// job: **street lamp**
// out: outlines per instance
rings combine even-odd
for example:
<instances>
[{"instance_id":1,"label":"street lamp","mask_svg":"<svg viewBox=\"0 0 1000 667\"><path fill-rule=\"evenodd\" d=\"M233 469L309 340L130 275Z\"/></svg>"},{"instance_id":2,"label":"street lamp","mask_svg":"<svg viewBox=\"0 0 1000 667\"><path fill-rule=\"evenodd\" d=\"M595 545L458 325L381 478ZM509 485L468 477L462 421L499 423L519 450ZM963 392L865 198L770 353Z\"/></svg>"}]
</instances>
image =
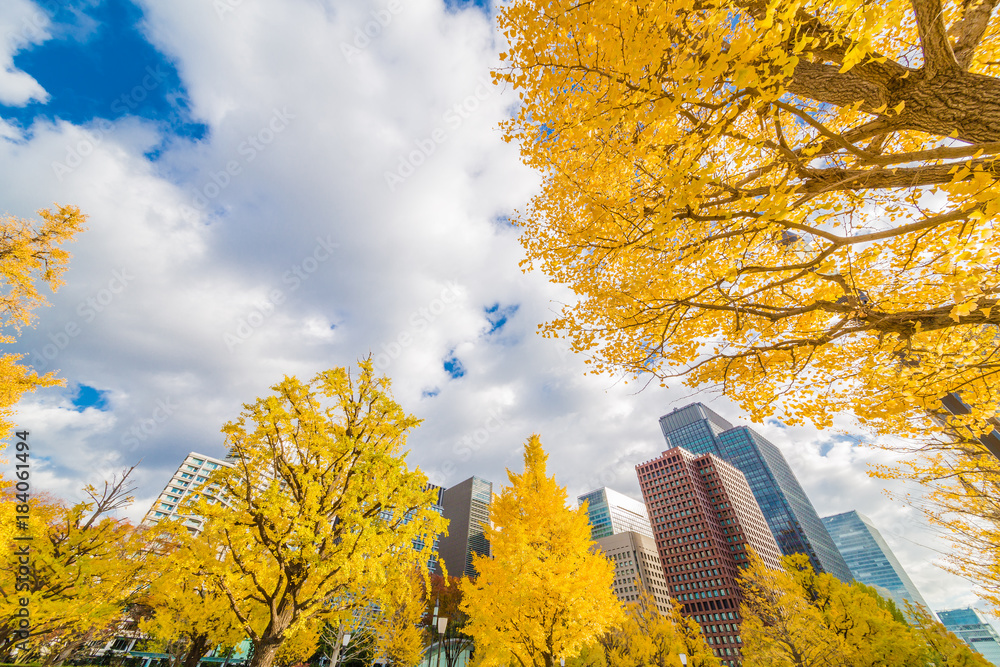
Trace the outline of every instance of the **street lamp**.
<instances>
[{"instance_id":1,"label":"street lamp","mask_svg":"<svg viewBox=\"0 0 1000 667\"><path fill-rule=\"evenodd\" d=\"M678 654L682 667L686 667L687 665L687 655L682 653Z\"/></svg>"},{"instance_id":2,"label":"street lamp","mask_svg":"<svg viewBox=\"0 0 1000 667\"><path fill-rule=\"evenodd\" d=\"M346 649L351 639L351 634L352 633L348 632L343 634L342 641L342 647L339 652L335 665L343 661L344 656Z\"/></svg>"},{"instance_id":3,"label":"street lamp","mask_svg":"<svg viewBox=\"0 0 1000 667\"><path fill-rule=\"evenodd\" d=\"M437 666L440 667L441 641L441 637L445 634L448 621L448 617L438 617L437 622L437 629L439 637L438 641L437 662Z\"/></svg>"}]
</instances>

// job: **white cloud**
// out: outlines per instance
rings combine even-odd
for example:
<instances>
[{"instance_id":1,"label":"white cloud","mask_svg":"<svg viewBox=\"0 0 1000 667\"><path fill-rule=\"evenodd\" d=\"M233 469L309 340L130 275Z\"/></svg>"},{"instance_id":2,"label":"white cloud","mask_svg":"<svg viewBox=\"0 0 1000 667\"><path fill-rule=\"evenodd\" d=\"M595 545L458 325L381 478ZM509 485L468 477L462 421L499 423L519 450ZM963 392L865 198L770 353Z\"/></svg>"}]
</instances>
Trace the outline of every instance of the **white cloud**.
<instances>
[{"instance_id":1,"label":"white cloud","mask_svg":"<svg viewBox=\"0 0 1000 667\"><path fill-rule=\"evenodd\" d=\"M34 78L14 66L13 57L19 51L30 45L42 43L51 36L49 31L50 23L49 16L38 6L28 0L6 0L0 7L0 103L9 106L23 106L33 100L44 102L48 99L48 94Z\"/></svg>"}]
</instances>

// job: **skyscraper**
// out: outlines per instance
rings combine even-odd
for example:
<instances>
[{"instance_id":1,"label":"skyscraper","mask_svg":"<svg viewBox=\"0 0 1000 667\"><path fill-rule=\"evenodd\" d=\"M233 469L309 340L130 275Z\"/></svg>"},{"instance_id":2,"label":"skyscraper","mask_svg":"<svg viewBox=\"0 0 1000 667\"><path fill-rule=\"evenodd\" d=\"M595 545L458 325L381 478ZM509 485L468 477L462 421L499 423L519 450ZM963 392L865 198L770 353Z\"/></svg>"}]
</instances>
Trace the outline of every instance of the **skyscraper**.
<instances>
[{"instance_id":1,"label":"skyscraper","mask_svg":"<svg viewBox=\"0 0 1000 667\"><path fill-rule=\"evenodd\" d=\"M749 428L733 425L701 403L694 403L662 416L659 421L664 437L671 447L681 447L698 454L712 453L727 461L743 472L782 554L805 553L817 571L827 572L847 583L854 581L851 573L784 457L777 447Z\"/></svg>"},{"instance_id":2,"label":"skyscraper","mask_svg":"<svg viewBox=\"0 0 1000 667\"><path fill-rule=\"evenodd\" d=\"M443 516L449 521L448 535L439 539L438 551L439 557L444 563L450 576L466 576L473 577L476 573L472 563L473 553L483 556L490 556L490 546L483 529L483 525L488 525L490 516L489 509L493 494L491 482L476 477L472 477L444 491L442 497Z\"/></svg>"},{"instance_id":3,"label":"skyscraper","mask_svg":"<svg viewBox=\"0 0 1000 667\"><path fill-rule=\"evenodd\" d=\"M938 616L947 629L956 634L991 663L1000 666L1000 637L990 623L975 609L969 608L938 611Z\"/></svg>"},{"instance_id":4,"label":"skyscraper","mask_svg":"<svg viewBox=\"0 0 1000 667\"><path fill-rule=\"evenodd\" d=\"M642 503L607 487L603 487L594 491L578 496L578 504L588 503L588 516L592 531L592 539L597 540L611 535L628 531L633 531L652 539L653 535L646 506Z\"/></svg>"},{"instance_id":5,"label":"skyscraper","mask_svg":"<svg viewBox=\"0 0 1000 667\"><path fill-rule=\"evenodd\" d=\"M640 487L651 517L657 549L664 568L670 594L682 604L682 612L699 623L706 640L725 665L736 665L742 646L739 609L741 597L737 579L741 567L748 563L747 550L752 548L768 567L780 568L780 551L744 476L737 468L713 454L695 455L678 446L663 452L660 457L636 466Z\"/></svg>"},{"instance_id":6,"label":"skyscraper","mask_svg":"<svg viewBox=\"0 0 1000 667\"><path fill-rule=\"evenodd\" d=\"M905 612L907 603L921 606L930 614L929 607L879 532L869 518L855 511L822 518L825 526L856 580L865 584L885 589L900 609Z\"/></svg>"},{"instance_id":7,"label":"skyscraper","mask_svg":"<svg viewBox=\"0 0 1000 667\"><path fill-rule=\"evenodd\" d=\"M182 500L193 490L207 480L212 471L220 467L232 467L231 462L206 456L192 451L186 457L142 520L143 524L150 525L169 518L185 516L185 526L192 532L201 532L201 519L193 516L180 515L179 508ZM213 487L209 487L204 493L212 499Z\"/></svg>"}]
</instances>

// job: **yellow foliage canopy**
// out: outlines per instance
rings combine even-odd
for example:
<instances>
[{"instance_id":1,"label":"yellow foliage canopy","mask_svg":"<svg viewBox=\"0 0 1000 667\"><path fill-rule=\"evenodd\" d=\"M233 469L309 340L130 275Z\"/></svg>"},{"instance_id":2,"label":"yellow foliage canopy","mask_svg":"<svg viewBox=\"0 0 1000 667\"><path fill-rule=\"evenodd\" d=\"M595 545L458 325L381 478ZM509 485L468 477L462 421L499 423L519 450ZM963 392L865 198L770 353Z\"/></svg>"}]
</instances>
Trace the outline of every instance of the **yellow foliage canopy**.
<instances>
[{"instance_id":1,"label":"yellow foliage canopy","mask_svg":"<svg viewBox=\"0 0 1000 667\"><path fill-rule=\"evenodd\" d=\"M544 331L569 337L576 350L592 352L595 370L683 377L689 385L718 384L757 420L777 410L793 420L807 418L824 427L838 411L851 411L879 433L910 434L935 426L926 416L948 392L958 392L973 409L965 421L977 428L1000 408L998 333L1000 170L1000 20L990 15L997 1L887 0L876 5L860 0L656 0L586 3L567 0L517 0L502 9L498 23L511 44L497 79L518 91L523 104L505 127L507 140L519 142L524 161L543 174L543 190L519 219L530 266L537 266L579 295Z\"/></svg>"},{"instance_id":2,"label":"yellow foliage canopy","mask_svg":"<svg viewBox=\"0 0 1000 667\"><path fill-rule=\"evenodd\" d=\"M27 639L29 654L21 653L17 658L38 657L40 647L47 646L50 660L66 645L79 645L84 639L98 639L122 613L126 602L138 592L142 565L139 553L142 546L128 521L113 516L115 510L131 502L126 474L106 485L101 493L90 485L85 490L91 499L70 506L41 494L30 497L27 525L30 541L17 541L7 536L3 545L4 560L0 564L0 657L8 656L15 644ZM14 554L25 545L29 547L33 576L18 581L18 559ZM22 598L27 598L31 621L30 636L18 636L18 612ZM15 493L11 490L1 490L0 503L15 507Z\"/></svg>"},{"instance_id":3,"label":"yellow foliage canopy","mask_svg":"<svg viewBox=\"0 0 1000 667\"><path fill-rule=\"evenodd\" d=\"M0 343L12 343L15 339L10 330L19 331L22 326L30 325L34 317L33 310L47 302L38 289L43 283L54 291L63 284L61 278L67 267L70 254L61 247L82 230L86 217L75 206L58 206L56 211L44 209L37 212L43 223L38 226L31 221L8 216L0 217L0 330ZM0 355L0 436L5 437L11 426L8 420L12 407L25 391L61 383L52 372L41 376L19 364L24 355L18 354Z\"/></svg>"},{"instance_id":4,"label":"yellow foliage canopy","mask_svg":"<svg viewBox=\"0 0 1000 667\"><path fill-rule=\"evenodd\" d=\"M474 556L474 566L479 576L473 581L463 577L461 609L470 617L464 631L475 639L477 665L506 667L514 661L522 667L553 667L562 658L571 658L607 628L622 620L622 609L612 590L614 567L601 553L592 551L591 533L584 506L575 511L566 508L567 492L546 474L546 455L536 434L525 445L523 474L508 473L510 481L490 507L491 526L483 526L491 547L492 558Z\"/></svg>"},{"instance_id":5,"label":"yellow foliage canopy","mask_svg":"<svg viewBox=\"0 0 1000 667\"><path fill-rule=\"evenodd\" d=\"M884 600L871 588L859 583L847 585L828 574L815 574L804 554L783 557L784 571L770 570L756 557L742 574L741 583L744 599L741 609L744 666L752 667L987 667L988 662L921 609L912 609L916 621L912 627L891 601Z\"/></svg>"},{"instance_id":6,"label":"yellow foliage canopy","mask_svg":"<svg viewBox=\"0 0 1000 667\"><path fill-rule=\"evenodd\" d=\"M255 646L252 667L269 667L285 639L321 621L346 620L354 610L376 603L395 610L391 593L407 586L414 570L426 579L430 552L436 536L445 529L445 520L432 509L433 494L422 471L407 468L404 449L407 432L420 422L391 399L388 378L376 376L370 358L360 362L357 377L343 367L319 373L309 385L289 376L272 388L274 393L245 405L241 417L223 428L235 466L219 468L202 487L186 511L204 520L203 540L223 548L222 559L204 558L201 565L213 587L222 594Z\"/></svg>"},{"instance_id":7,"label":"yellow foliage canopy","mask_svg":"<svg viewBox=\"0 0 1000 667\"><path fill-rule=\"evenodd\" d=\"M603 660L599 667L634 667L638 665L676 665L680 654L686 655L688 667L718 667L721 663L707 643L697 623L681 614L679 605L672 602L667 616L662 615L658 610L654 599L648 591L644 591L637 602L628 605L625 622L603 635L598 642L603 651ZM593 663L583 663L587 665L599 666Z\"/></svg>"}]
</instances>

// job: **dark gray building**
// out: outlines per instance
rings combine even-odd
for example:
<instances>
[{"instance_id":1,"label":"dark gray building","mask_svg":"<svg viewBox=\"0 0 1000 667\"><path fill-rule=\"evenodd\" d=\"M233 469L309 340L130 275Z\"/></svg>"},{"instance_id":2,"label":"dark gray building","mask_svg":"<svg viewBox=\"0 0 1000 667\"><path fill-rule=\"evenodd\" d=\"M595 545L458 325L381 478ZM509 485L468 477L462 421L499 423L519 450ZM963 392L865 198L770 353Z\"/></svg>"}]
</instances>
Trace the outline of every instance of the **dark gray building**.
<instances>
[{"instance_id":1,"label":"dark gray building","mask_svg":"<svg viewBox=\"0 0 1000 667\"><path fill-rule=\"evenodd\" d=\"M492 483L477 477L472 477L444 491L442 495L443 516L449 521L447 536L439 539L438 549L439 559L443 561L450 576L475 576L472 560L473 552L482 556L490 556L490 545L484 534L483 525L488 525L490 518L489 506L492 500Z\"/></svg>"},{"instance_id":2,"label":"dark gray building","mask_svg":"<svg viewBox=\"0 0 1000 667\"><path fill-rule=\"evenodd\" d=\"M662 416L659 421L664 436L669 445L700 454L715 454L742 471L782 553L786 555L802 553L808 556L815 570L828 573L847 583L854 581L852 574L780 450L750 428L733 425L701 403L694 403Z\"/></svg>"},{"instance_id":3,"label":"dark gray building","mask_svg":"<svg viewBox=\"0 0 1000 667\"><path fill-rule=\"evenodd\" d=\"M824 524L857 581L884 590L902 611L906 611L907 603L921 606L930 615L931 610L881 535L869 518L855 511L822 518Z\"/></svg>"}]
</instances>

